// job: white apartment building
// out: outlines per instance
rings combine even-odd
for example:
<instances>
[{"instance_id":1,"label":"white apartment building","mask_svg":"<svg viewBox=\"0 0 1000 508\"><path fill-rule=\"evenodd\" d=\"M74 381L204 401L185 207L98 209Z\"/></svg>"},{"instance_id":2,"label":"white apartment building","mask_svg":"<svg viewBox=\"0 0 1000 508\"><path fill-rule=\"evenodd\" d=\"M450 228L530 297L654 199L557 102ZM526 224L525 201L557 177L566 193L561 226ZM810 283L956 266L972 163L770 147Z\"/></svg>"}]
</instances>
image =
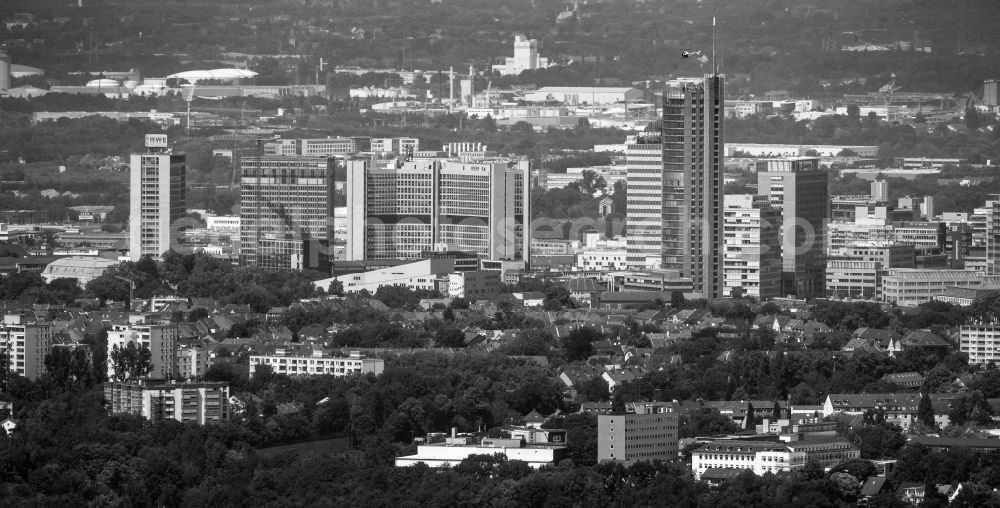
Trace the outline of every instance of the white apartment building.
<instances>
[{"instance_id":1,"label":"white apartment building","mask_svg":"<svg viewBox=\"0 0 1000 508\"><path fill-rule=\"evenodd\" d=\"M230 419L229 394L228 383L214 382L192 383L150 383L140 382L107 382L104 387L105 399L110 403L109 411L113 414L132 414L144 417L154 422L165 419L202 424L223 422Z\"/></svg>"},{"instance_id":2,"label":"white apartment building","mask_svg":"<svg viewBox=\"0 0 1000 508\"><path fill-rule=\"evenodd\" d=\"M178 346L176 354L176 368L177 376L181 379L194 379L203 377L212 364L208 348L200 345L186 345L184 346Z\"/></svg>"},{"instance_id":3,"label":"white apartment building","mask_svg":"<svg viewBox=\"0 0 1000 508\"><path fill-rule=\"evenodd\" d=\"M995 320L989 321L974 321L960 326L960 351L969 355L969 364L987 364L991 362L1000 363L1000 322Z\"/></svg>"},{"instance_id":4,"label":"white apartment building","mask_svg":"<svg viewBox=\"0 0 1000 508\"><path fill-rule=\"evenodd\" d=\"M724 282L723 297L751 296L762 300L781 296L782 258L782 213L780 209L771 205L769 197L749 194L725 195L723 213L724 235L723 276Z\"/></svg>"},{"instance_id":5,"label":"white apartment building","mask_svg":"<svg viewBox=\"0 0 1000 508\"><path fill-rule=\"evenodd\" d=\"M129 256L132 261L137 261L144 256L159 258L172 247L172 241L176 240L172 231L180 225L174 222L184 217L186 202L186 159L184 154L175 155L168 152L166 135L147 135L148 152L143 154L132 154L130 160L130 185Z\"/></svg>"},{"instance_id":6,"label":"white apartment building","mask_svg":"<svg viewBox=\"0 0 1000 508\"><path fill-rule=\"evenodd\" d=\"M53 327L52 323L28 321L24 316L17 314L6 314L0 324L0 351L4 351L8 356L8 365L0 367L6 368L32 381L37 381L45 371L44 359L51 352L53 340Z\"/></svg>"},{"instance_id":7,"label":"white apartment building","mask_svg":"<svg viewBox=\"0 0 1000 508\"><path fill-rule=\"evenodd\" d=\"M177 345L179 330L176 325L168 324L153 324L149 325L139 324L116 324L108 331L107 358L107 371L108 379L115 379L114 363L110 360L113 349L126 347L130 343L135 343L137 347L145 347L150 350L152 369L147 375L148 379L164 380L173 378L176 363Z\"/></svg>"},{"instance_id":8,"label":"white apartment building","mask_svg":"<svg viewBox=\"0 0 1000 508\"><path fill-rule=\"evenodd\" d=\"M253 376L258 366L267 365L271 367L274 373L292 375L330 375L339 377L353 375L373 374L380 375L384 370L384 359L378 358L367 358L356 352L352 352L348 357L325 356L323 350L313 350L311 355L297 354L290 350L279 349L270 355L251 355L249 361L249 376Z\"/></svg>"}]
</instances>

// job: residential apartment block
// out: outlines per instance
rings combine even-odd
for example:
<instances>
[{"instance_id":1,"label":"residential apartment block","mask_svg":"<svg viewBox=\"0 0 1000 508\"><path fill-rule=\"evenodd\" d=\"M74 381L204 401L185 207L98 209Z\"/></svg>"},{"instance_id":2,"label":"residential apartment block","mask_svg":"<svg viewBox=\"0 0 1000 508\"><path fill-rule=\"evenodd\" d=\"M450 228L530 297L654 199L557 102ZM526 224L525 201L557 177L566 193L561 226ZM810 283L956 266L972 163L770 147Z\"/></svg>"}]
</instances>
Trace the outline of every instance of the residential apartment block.
<instances>
[{"instance_id":1,"label":"residential apartment block","mask_svg":"<svg viewBox=\"0 0 1000 508\"><path fill-rule=\"evenodd\" d=\"M45 357L51 352L53 341L53 323L29 320L20 314L6 314L0 324L0 350L7 354L8 364L0 368L6 368L32 381L37 381L45 371Z\"/></svg>"},{"instance_id":2,"label":"residential apartment block","mask_svg":"<svg viewBox=\"0 0 1000 508\"><path fill-rule=\"evenodd\" d=\"M322 350L313 350L310 354L300 353L291 350L277 349L274 354L266 355L251 355L249 361L249 376L253 376L259 366L264 365L270 366L274 373L292 375L319 375L323 374L337 376L372 374L379 375L383 372L385 361L380 358L367 358L358 353L352 353L347 357L340 357L326 356Z\"/></svg>"},{"instance_id":3,"label":"residential apartment block","mask_svg":"<svg viewBox=\"0 0 1000 508\"><path fill-rule=\"evenodd\" d=\"M107 355L107 371L108 379L115 379L115 372L114 363L110 360L113 349L126 347L130 343L135 343L137 347L145 347L150 350L152 369L146 376L150 379L163 380L172 379L175 372L177 348L177 342L179 335L179 330L177 326L172 324L140 324L114 324L108 332Z\"/></svg>"},{"instance_id":4,"label":"residential apartment block","mask_svg":"<svg viewBox=\"0 0 1000 508\"><path fill-rule=\"evenodd\" d=\"M969 364L977 364L1000 363L1000 323L995 320L979 320L962 325L960 329L960 351L969 355Z\"/></svg>"},{"instance_id":5,"label":"residential apartment block","mask_svg":"<svg viewBox=\"0 0 1000 508\"><path fill-rule=\"evenodd\" d=\"M229 394L228 383L215 382L193 383L149 383L142 381L134 382L109 382L104 385L104 396L109 405L110 414L130 414L142 416L154 422L167 419L202 424L223 422L230 419Z\"/></svg>"}]
</instances>

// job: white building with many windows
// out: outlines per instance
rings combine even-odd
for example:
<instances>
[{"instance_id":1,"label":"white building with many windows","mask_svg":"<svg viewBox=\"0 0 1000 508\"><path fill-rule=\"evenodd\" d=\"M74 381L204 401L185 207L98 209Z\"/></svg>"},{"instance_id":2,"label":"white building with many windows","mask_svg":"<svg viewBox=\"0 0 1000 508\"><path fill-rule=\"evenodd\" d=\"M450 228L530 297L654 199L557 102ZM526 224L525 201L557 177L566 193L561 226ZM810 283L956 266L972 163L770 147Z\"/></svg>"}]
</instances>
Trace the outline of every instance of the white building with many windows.
<instances>
[{"instance_id":1,"label":"white building with many windows","mask_svg":"<svg viewBox=\"0 0 1000 508\"><path fill-rule=\"evenodd\" d=\"M6 314L0 324L0 350L7 354L9 365L4 366L0 365L0 368L6 368L32 381L36 381L45 371L44 357L51 351L53 339L53 323L30 321L24 316L17 314Z\"/></svg>"},{"instance_id":2,"label":"white building with many windows","mask_svg":"<svg viewBox=\"0 0 1000 508\"><path fill-rule=\"evenodd\" d=\"M152 370L147 374L147 378L163 380L173 378L176 365L176 347L180 329L176 325L168 324L114 324L108 332L107 347L107 374L109 379L115 379L116 375L114 363L111 359L115 347L124 348L130 343L135 343L137 347L145 347L150 350Z\"/></svg>"},{"instance_id":3,"label":"white building with many windows","mask_svg":"<svg viewBox=\"0 0 1000 508\"><path fill-rule=\"evenodd\" d=\"M780 208L772 206L769 197L749 194L724 196L724 254L723 259L724 297L740 297L751 296L762 300L782 296L781 280L782 274L782 213Z\"/></svg>"},{"instance_id":4,"label":"white building with many windows","mask_svg":"<svg viewBox=\"0 0 1000 508\"><path fill-rule=\"evenodd\" d=\"M251 378L259 366L266 365L271 367L274 373L292 375L326 375L341 376L371 374L380 375L384 369L384 359L378 358L367 358L356 352L352 352L348 357L326 356L322 350L313 350L311 354L303 354L288 350L277 349L274 354L266 355L251 355L249 362L249 373Z\"/></svg>"},{"instance_id":5,"label":"white building with many windows","mask_svg":"<svg viewBox=\"0 0 1000 508\"><path fill-rule=\"evenodd\" d=\"M969 355L969 364L987 364L991 362L1000 363L1000 323L996 320L977 320L960 326L960 351Z\"/></svg>"},{"instance_id":6,"label":"white building with many windows","mask_svg":"<svg viewBox=\"0 0 1000 508\"><path fill-rule=\"evenodd\" d=\"M692 460L691 467L696 479L700 479L701 475L709 468L742 469L750 470L757 475L762 475L769 472L774 473L791 471L803 467L807 461L805 452L792 452L785 443L760 441L723 440L711 442L692 452Z\"/></svg>"},{"instance_id":7,"label":"white building with many windows","mask_svg":"<svg viewBox=\"0 0 1000 508\"><path fill-rule=\"evenodd\" d=\"M186 155L170 153L165 135L148 135L146 144L149 149L147 153L130 155L130 213L129 228L130 248L129 255L132 261L137 261L144 256L160 257L172 247L172 241L176 240L175 233L182 224L176 223L184 216L186 203Z\"/></svg>"},{"instance_id":8,"label":"white building with many windows","mask_svg":"<svg viewBox=\"0 0 1000 508\"><path fill-rule=\"evenodd\" d=\"M113 414L132 414L145 417L153 422L166 419L202 424L223 422L230 419L229 394L228 383L216 382L184 383L149 383L142 381L132 382L109 382L104 385L104 395L109 404L109 411Z\"/></svg>"}]
</instances>

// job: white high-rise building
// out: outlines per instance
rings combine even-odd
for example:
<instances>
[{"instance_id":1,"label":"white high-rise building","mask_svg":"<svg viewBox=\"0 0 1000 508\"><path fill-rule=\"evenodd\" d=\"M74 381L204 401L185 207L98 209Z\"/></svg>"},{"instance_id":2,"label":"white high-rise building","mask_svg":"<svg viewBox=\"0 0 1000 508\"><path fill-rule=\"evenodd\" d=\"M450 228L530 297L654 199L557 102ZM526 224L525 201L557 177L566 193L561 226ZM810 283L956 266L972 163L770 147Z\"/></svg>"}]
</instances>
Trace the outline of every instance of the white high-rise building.
<instances>
[{"instance_id":1,"label":"white high-rise building","mask_svg":"<svg viewBox=\"0 0 1000 508\"><path fill-rule=\"evenodd\" d=\"M768 197L749 194L725 195L724 206L724 253L723 257L724 283L723 297L751 296L762 300L781 296L782 255L781 250L781 210L771 206Z\"/></svg>"},{"instance_id":2,"label":"white high-rise building","mask_svg":"<svg viewBox=\"0 0 1000 508\"><path fill-rule=\"evenodd\" d=\"M147 255L157 259L172 248L172 243L175 239L174 232L179 225L175 222L185 216L186 170L185 155L171 153L168 147L166 135L152 134L146 136L147 153L130 155L130 257L134 262Z\"/></svg>"},{"instance_id":3,"label":"white high-rise building","mask_svg":"<svg viewBox=\"0 0 1000 508\"><path fill-rule=\"evenodd\" d=\"M532 70L549 66L548 59L538 55L538 39L530 39L523 35L516 35L514 43L514 58L507 57L504 64L492 66L494 71L502 75L517 75L526 70Z\"/></svg>"},{"instance_id":4,"label":"white high-rise building","mask_svg":"<svg viewBox=\"0 0 1000 508\"><path fill-rule=\"evenodd\" d=\"M7 354L9 365L0 365L0 368L6 368L32 381L36 381L45 371L44 360L51 350L53 339L53 323L30 321L18 314L4 315L0 327L0 350Z\"/></svg>"},{"instance_id":5,"label":"white high-rise building","mask_svg":"<svg viewBox=\"0 0 1000 508\"><path fill-rule=\"evenodd\" d=\"M126 325L115 325L108 331L107 346L107 374L109 379L115 379L115 371L114 364L111 360L114 347L122 348L127 347L128 343L135 343L137 348L145 347L150 350L152 370L147 374L147 378L163 380L173 378L176 364L176 347L179 336L179 328L175 325L165 325L155 324L151 325L133 324Z\"/></svg>"},{"instance_id":6,"label":"white high-rise building","mask_svg":"<svg viewBox=\"0 0 1000 508\"><path fill-rule=\"evenodd\" d=\"M663 163L663 149L659 132L648 132L627 140L625 145L627 176L627 264L633 269L657 269L661 267L663 254L663 185L662 181Z\"/></svg>"}]
</instances>

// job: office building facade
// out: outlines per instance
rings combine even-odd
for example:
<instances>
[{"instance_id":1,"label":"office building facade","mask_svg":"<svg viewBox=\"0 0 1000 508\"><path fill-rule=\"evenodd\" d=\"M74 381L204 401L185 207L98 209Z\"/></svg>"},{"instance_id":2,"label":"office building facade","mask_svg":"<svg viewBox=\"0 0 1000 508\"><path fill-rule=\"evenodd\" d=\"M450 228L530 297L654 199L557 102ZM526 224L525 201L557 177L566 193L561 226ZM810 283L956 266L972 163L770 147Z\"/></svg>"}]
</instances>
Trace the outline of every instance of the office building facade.
<instances>
[{"instance_id":1,"label":"office building facade","mask_svg":"<svg viewBox=\"0 0 1000 508\"><path fill-rule=\"evenodd\" d=\"M707 298L716 298L722 295L723 202L724 110L724 77L717 75L705 76L704 82L683 84L679 91L666 93L663 99L663 116L661 130L661 140L663 147L663 194L664 231L663 268L680 270L682 276L692 278L695 290Z\"/></svg>"},{"instance_id":2,"label":"office building facade","mask_svg":"<svg viewBox=\"0 0 1000 508\"><path fill-rule=\"evenodd\" d=\"M773 206L765 196L746 195L726 195L724 201L724 253L723 257L724 279L723 297L739 297L750 296L762 300L781 296L782 257L781 252L781 211Z\"/></svg>"},{"instance_id":3,"label":"office building facade","mask_svg":"<svg viewBox=\"0 0 1000 508\"><path fill-rule=\"evenodd\" d=\"M408 161L390 161L386 165L370 159L354 159L347 162L347 215L348 227L346 258L352 260L421 259L425 251L444 250L474 253L481 258L496 260L529 260L528 222L529 218L529 163L525 160L492 159L486 160L417 159Z\"/></svg>"},{"instance_id":4,"label":"office building facade","mask_svg":"<svg viewBox=\"0 0 1000 508\"><path fill-rule=\"evenodd\" d=\"M658 269L662 267L663 259L663 157L663 149L659 132L648 132L627 140L625 146L627 177L627 265L633 269Z\"/></svg>"},{"instance_id":5,"label":"office building facade","mask_svg":"<svg viewBox=\"0 0 1000 508\"><path fill-rule=\"evenodd\" d=\"M273 269L324 269L331 257L329 240L334 216L334 169L338 159L324 156L266 156L241 159L240 265Z\"/></svg>"},{"instance_id":6,"label":"office building facade","mask_svg":"<svg viewBox=\"0 0 1000 508\"><path fill-rule=\"evenodd\" d=\"M828 192L828 175L819 169L818 158L801 157L766 161L766 170L758 169L758 194L769 197L772 205L782 210L782 293L800 298L811 298L823 295L824 276L824 226L829 217Z\"/></svg>"},{"instance_id":7,"label":"office building facade","mask_svg":"<svg viewBox=\"0 0 1000 508\"><path fill-rule=\"evenodd\" d=\"M671 461L678 459L678 416L671 403L636 403L634 413L598 415L598 461L614 461L630 464L637 462L658 460Z\"/></svg>"},{"instance_id":8,"label":"office building facade","mask_svg":"<svg viewBox=\"0 0 1000 508\"><path fill-rule=\"evenodd\" d=\"M132 154L130 158L130 186L129 255L134 262L145 256L159 258L171 248L176 238L174 232L179 225L175 222L184 217L186 204L186 157L182 154L171 154L167 148L165 135L151 142L147 136L148 153Z\"/></svg>"}]
</instances>

